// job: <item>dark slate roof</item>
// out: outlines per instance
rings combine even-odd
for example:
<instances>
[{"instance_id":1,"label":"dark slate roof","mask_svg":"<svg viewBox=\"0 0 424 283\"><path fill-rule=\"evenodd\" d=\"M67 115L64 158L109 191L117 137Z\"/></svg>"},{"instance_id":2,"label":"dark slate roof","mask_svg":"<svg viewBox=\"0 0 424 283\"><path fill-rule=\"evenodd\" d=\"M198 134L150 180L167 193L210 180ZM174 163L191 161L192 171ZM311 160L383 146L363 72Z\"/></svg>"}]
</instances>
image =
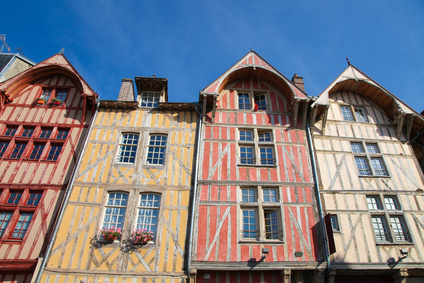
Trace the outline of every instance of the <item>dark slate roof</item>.
<instances>
[{"instance_id":1,"label":"dark slate roof","mask_svg":"<svg viewBox=\"0 0 424 283\"><path fill-rule=\"evenodd\" d=\"M13 54L1 54L0 52L0 72L3 71L3 70L10 61L14 56Z\"/></svg>"}]
</instances>

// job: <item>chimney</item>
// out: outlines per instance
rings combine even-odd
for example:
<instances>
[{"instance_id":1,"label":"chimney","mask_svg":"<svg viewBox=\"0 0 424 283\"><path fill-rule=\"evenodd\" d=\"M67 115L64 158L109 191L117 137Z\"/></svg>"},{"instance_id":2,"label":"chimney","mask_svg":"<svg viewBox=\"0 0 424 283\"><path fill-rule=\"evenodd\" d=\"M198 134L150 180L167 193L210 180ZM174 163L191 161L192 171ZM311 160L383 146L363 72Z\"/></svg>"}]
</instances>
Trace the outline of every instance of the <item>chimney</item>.
<instances>
[{"instance_id":1,"label":"chimney","mask_svg":"<svg viewBox=\"0 0 424 283\"><path fill-rule=\"evenodd\" d=\"M135 101L134 90L133 80L131 79L122 79L122 83L118 97L118 101Z\"/></svg>"},{"instance_id":2,"label":"chimney","mask_svg":"<svg viewBox=\"0 0 424 283\"><path fill-rule=\"evenodd\" d=\"M299 88L303 91L305 92L303 77L298 76L298 74L294 74L294 75L291 81Z\"/></svg>"}]
</instances>

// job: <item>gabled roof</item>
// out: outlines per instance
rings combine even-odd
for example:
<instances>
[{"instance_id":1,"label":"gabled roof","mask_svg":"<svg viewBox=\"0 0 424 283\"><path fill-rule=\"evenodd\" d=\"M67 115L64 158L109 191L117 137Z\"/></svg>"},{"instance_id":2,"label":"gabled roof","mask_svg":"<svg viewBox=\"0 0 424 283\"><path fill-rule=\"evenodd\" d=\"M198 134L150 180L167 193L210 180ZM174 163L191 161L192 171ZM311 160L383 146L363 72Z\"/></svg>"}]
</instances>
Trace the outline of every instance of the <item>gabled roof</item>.
<instances>
[{"instance_id":1,"label":"gabled roof","mask_svg":"<svg viewBox=\"0 0 424 283\"><path fill-rule=\"evenodd\" d=\"M250 51L240 60L217 79L205 88L202 93L207 94L213 94L217 95L228 85L233 82L243 78L255 78L269 83L278 88L285 95L291 95L291 97L287 97L290 104L293 104L294 100L309 100L308 96L288 79L272 66L264 59L260 55L253 51Z\"/></svg>"},{"instance_id":2,"label":"gabled roof","mask_svg":"<svg viewBox=\"0 0 424 283\"><path fill-rule=\"evenodd\" d=\"M369 100L382 109L393 123L398 125L398 133L404 125L404 120L406 116L410 120L407 131L407 136L409 136L408 132L417 133L424 125L424 118L418 113L394 95L353 65L349 65L318 97L318 98L310 107L317 109L324 107L328 107L329 103L329 96L334 93L344 90L345 91L350 91L360 95Z\"/></svg>"},{"instance_id":3,"label":"gabled roof","mask_svg":"<svg viewBox=\"0 0 424 283\"><path fill-rule=\"evenodd\" d=\"M59 53L47 59L25 71L4 82L0 83L0 91L4 93L7 98L11 101L18 95L20 90L28 84L49 75L62 74L66 75L72 78L79 87L83 96L87 96L88 98L95 99L97 95L81 76L64 55Z\"/></svg>"}]
</instances>

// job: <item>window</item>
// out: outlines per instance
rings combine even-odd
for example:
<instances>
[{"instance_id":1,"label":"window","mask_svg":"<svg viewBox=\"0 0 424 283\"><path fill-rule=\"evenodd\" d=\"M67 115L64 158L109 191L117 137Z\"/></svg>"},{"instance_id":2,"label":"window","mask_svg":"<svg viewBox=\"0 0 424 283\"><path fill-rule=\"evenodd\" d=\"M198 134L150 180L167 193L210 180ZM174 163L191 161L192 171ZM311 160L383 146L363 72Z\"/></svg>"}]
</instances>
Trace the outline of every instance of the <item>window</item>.
<instances>
[{"instance_id":1,"label":"window","mask_svg":"<svg viewBox=\"0 0 424 283\"><path fill-rule=\"evenodd\" d=\"M340 232L340 229L338 220L337 215L334 214L330 214L330 219L332 228L334 232Z\"/></svg>"},{"instance_id":2,"label":"window","mask_svg":"<svg viewBox=\"0 0 424 283\"><path fill-rule=\"evenodd\" d=\"M0 159L3 156L9 144L9 142L5 141L0 141Z\"/></svg>"},{"instance_id":3,"label":"window","mask_svg":"<svg viewBox=\"0 0 424 283\"><path fill-rule=\"evenodd\" d=\"M10 158L20 158L22 155L25 149L26 145L26 143L18 142L14 144L16 145L15 146L10 156Z\"/></svg>"},{"instance_id":4,"label":"window","mask_svg":"<svg viewBox=\"0 0 424 283\"><path fill-rule=\"evenodd\" d=\"M3 135L6 136L14 136L17 131L18 127L19 126L8 126L10 125L6 126L6 129Z\"/></svg>"},{"instance_id":5,"label":"window","mask_svg":"<svg viewBox=\"0 0 424 283\"><path fill-rule=\"evenodd\" d=\"M123 228L124 221L127 207L128 199L128 193L121 193L115 192L113 193L109 193L107 203L105 207L105 211L103 224L102 228Z\"/></svg>"},{"instance_id":6,"label":"window","mask_svg":"<svg viewBox=\"0 0 424 283\"><path fill-rule=\"evenodd\" d=\"M282 240L282 234L281 211L279 193L279 188L274 188L259 187L257 188L241 188L241 200L240 205L242 226L241 237L245 240L257 240L261 241L268 240Z\"/></svg>"},{"instance_id":7,"label":"window","mask_svg":"<svg viewBox=\"0 0 424 283\"><path fill-rule=\"evenodd\" d=\"M40 159L45 146L44 144L34 144L33 148L32 149L31 153L29 157L29 159L36 160Z\"/></svg>"},{"instance_id":8,"label":"window","mask_svg":"<svg viewBox=\"0 0 424 283\"><path fill-rule=\"evenodd\" d=\"M1 192L0 203L1 208L0 215L0 238L5 239L23 239L27 233L31 222L36 211L42 199L43 193L42 191L30 191L29 189L19 190L15 190L6 188Z\"/></svg>"},{"instance_id":9,"label":"window","mask_svg":"<svg viewBox=\"0 0 424 283\"><path fill-rule=\"evenodd\" d=\"M50 138L51 134L52 134L53 128L48 128L42 127L41 130L39 137L39 138L43 138L47 139Z\"/></svg>"},{"instance_id":10,"label":"window","mask_svg":"<svg viewBox=\"0 0 424 283\"><path fill-rule=\"evenodd\" d=\"M42 93L40 97L42 99L45 101L45 104L48 103L49 100L52 93L52 89L43 89Z\"/></svg>"},{"instance_id":11,"label":"window","mask_svg":"<svg viewBox=\"0 0 424 283\"><path fill-rule=\"evenodd\" d=\"M367 123L368 121L367 116L364 109L361 107L354 107L346 105L342 105L340 106L343 118L346 121L352 121L363 122ZM352 114L355 113L355 116ZM353 112L352 110L353 108Z\"/></svg>"},{"instance_id":12,"label":"window","mask_svg":"<svg viewBox=\"0 0 424 283\"><path fill-rule=\"evenodd\" d=\"M250 110L252 108L250 102L250 94L248 93L238 93L238 101L239 109L246 110Z\"/></svg>"},{"instance_id":13,"label":"window","mask_svg":"<svg viewBox=\"0 0 424 283\"><path fill-rule=\"evenodd\" d=\"M147 164L162 165L164 165L165 159L165 155L167 140L167 135L151 134L150 137L148 148L147 157Z\"/></svg>"},{"instance_id":14,"label":"window","mask_svg":"<svg viewBox=\"0 0 424 283\"><path fill-rule=\"evenodd\" d=\"M69 133L69 130L67 129L59 128L56 136L56 139L60 139L65 140L67 137Z\"/></svg>"},{"instance_id":15,"label":"window","mask_svg":"<svg viewBox=\"0 0 424 283\"><path fill-rule=\"evenodd\" d=\"M121 141L118 153L118 157L117 161L119 162L126 163L134 163L135 161L136 154L139 137L139 135L137 134L131 134L127 133L129 134L122 134Z\"/></svg>"},{"instance_id":16,"label":"window","mask_svg":"<svg viewBox=\"0 0 424 283\"><path fill-rule=\"evenodd\" d=\"M46 160L52 161L56 161L57 160L62 148L62 145L58 145L52 144L51 146L47 157Z\"/></svg>"},{"instance_id":17,"label":"window","mask_svg":"<svg viewBox=\"0 0 424 283\"><path fill-rule=\"evenodd\" d=\"M64 105L62 104L64 103L67 96L68 92L67 90L57 90L55 97L61 101L60 105Z\"/></svg>"},{"instance_id":18,"label":"window","mask_svg":"<svg viewBox=\"0 0 424 283\"><path fill-rule=\"evenodd\" d=\"M266 94L264 93L261 94L254 94L255 108L255 110L257 106L257 110L267 110L266 98Z\"/></svg>"},{"instance_id":19,"label":"window","mask_svg":"<svg viewBox=\"0 0 424 283\"><path fill-rule=\"evenodd\" d=\"M158 107L158 102L160 101L160 97L161 93L159 92L143 92L141 98L141 107L156 108Z\"/></svg>"},{"instance_id":20,"label":"window","mask_svg":"<svg viewBox=\"0 0 424 283\"><path fill-rule=\"evenodd\" d=\"M355 162L357 166L358 172L360 176L388 176L388 172L384 163L382 155L379 150L377 144L373 143L365 143L365 148L364 143L360 142L351 142L351 149L354 154ZM366 148L366 151L363 149Z\"/></svg>"},{"instance_id":21,"label":"window","mask_svg":"<svg viewBox=\"0 0 424 283\"><path fill-rule=\"evenodd\" d=\"M371 215L372 225L377 242L390 242L394 243L401 242L412 242L403 216L404 215L396 196L384 195L370 195L366 197L368 208Z\"/></svg>"},{"instance_id":22,"label":"window","mask_svg":"<svg viewBox=\"0 0 424 283\"><path fill-rule=\"evenodd\" d=\"M272 130L245 129L239 129L239 144L240 164L247 165L275 165L275 145L273 142ZM260 158L255 158L258 156Z\"/></svg>"},{"instance_id":23,"label":"window","mask_svg":"<svg viewBox=\"0 0 424 283\"><path fill-rule=\"evenodd\" d=\"M33 134L34 130L34 127L23 127L23 130L21 136L24 137L30 138Z\"/></svg>"},{"instance_id":24,"label":"window","mask_svg":"<svg viewBox=\"0 0 424 283\"><path fill-rule=\"evenodd\" d=\"M158 223L159 213L160 199L160 195L156 194L140 194L140 200L138 208L137 220L136 229L145 229L153 233L155 240L156 236Z\"/></svg>"}]
</instances>

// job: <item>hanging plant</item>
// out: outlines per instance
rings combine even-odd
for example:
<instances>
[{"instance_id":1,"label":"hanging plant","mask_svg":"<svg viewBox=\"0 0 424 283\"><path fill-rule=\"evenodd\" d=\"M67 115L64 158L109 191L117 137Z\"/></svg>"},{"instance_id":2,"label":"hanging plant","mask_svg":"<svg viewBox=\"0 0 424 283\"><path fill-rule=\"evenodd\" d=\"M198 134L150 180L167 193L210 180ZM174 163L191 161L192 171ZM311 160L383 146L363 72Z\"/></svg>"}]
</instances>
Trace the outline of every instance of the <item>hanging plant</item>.
<instances>
[{"instance_id":1,"label":"hanging plant","mask_svg":"<svg viewBox=\"0 0 424 283\"><path fill-rule=\"evenodd\" d=\"M133 245L144 245L153 240L154 236L152 235L155 233L145 230L147 229L137 229L132 232L130 240Z\"/></svg>"},{"instance_id":2,"label":"hanging plant","mask_svg":"<svg viewBox=\"0 0 424 283\"><path fill-rule=\"evenodd\" d=\"M62 104L62 100L59 99L55 97L51 99L53 100L52 101L54 105L61 105Z\"/></svg>"},{"instance_id":3,"label":"hanging plant","mask_svg":"<svg viewBox=\"0 0 424 283\"><path fill-rule=\"evenodd\" d=\"M122 228L118 228L112 227L111 228L107 228L101 229L99 233L101 238L108 241L113 241L117 239L120 239L122 234L121 229Z\"/></svg>"}]
</instances>

